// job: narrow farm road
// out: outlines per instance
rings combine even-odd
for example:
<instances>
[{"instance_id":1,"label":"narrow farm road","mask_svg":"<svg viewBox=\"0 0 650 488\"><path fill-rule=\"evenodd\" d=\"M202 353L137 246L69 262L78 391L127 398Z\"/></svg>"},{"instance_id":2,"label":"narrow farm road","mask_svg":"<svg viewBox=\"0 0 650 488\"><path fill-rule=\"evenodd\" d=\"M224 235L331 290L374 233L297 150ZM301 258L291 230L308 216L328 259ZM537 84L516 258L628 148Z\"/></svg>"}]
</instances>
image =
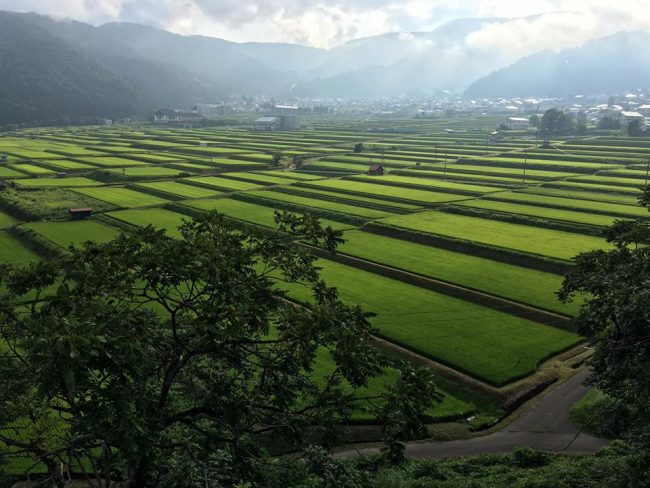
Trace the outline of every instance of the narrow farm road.
<instances>
[{"instance_id":1,"label":"narrow farm road","mask_svg":"<svg viewBox=\"0 0 650 488\"><path fill-rule=\"evenodd\" d=\"M593 453L606 445L608 441L580 432L569 418L569 411L572 405L587 392L583 383L589 374L586 370L578 373L566 382L545 396L529 411L511 423L502 430L485 436L453 441L433 441L415 442L408 444L406 452L409 457L434 459L458 456L468 456L488 453L509 452L517 448L522 447L558 452L581 453ZM377 452L376 448L355 451L346 451L339 454L342 458L358 454Z\"/></svg>"}]
</instances>

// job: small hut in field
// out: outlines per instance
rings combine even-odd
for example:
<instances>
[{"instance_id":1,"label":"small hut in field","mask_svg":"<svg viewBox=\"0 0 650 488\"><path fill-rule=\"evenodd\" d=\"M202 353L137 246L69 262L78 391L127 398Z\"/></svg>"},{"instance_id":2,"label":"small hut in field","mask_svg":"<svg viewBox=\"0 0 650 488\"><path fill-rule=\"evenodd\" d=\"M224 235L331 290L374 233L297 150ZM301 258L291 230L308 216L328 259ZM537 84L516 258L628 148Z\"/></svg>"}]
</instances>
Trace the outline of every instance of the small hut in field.
<instances>
[{"instance_id":1,"label":"small hut in field","mask_svg":"<svg viewBox=\"0 0 650 488\"><path fill-rule=\"evenodd\" d=\"M87 218L90 218L92 214L92 209L90 208L70 208L69 211L72 220L79 220Z\"/></svg>"}]
</instances>

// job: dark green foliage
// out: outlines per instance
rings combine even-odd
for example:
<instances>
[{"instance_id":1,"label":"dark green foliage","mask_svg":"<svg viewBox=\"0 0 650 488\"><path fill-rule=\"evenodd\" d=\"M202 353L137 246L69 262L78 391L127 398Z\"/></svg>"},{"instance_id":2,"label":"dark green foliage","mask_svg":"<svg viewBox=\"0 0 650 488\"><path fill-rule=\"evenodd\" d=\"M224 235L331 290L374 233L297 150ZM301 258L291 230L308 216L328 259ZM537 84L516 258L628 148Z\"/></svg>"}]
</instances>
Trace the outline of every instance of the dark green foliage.
<instances>
[{"instance_id":1,"label":"dark green foliage","mask_svg":"<svg viewBox=\"0 0 650 488\"><path fill-rule=\"evenodd\" d=\"M52 261L22 268L4 267L0 274L5 291L0 298L0 334L8 348L0 360L0 442L43 463L54 485L63 486L64 472L85 470L102 479L122 478L129 487L162 486L206 486L231 486L248 482L265 487L269 447L286 450L312 445L326 450L340 440L341 424L348 420L359 400L348 387L363 387L383 370L384 362L370 340L369 314L340 302L336 290L321 282L313 257L292 242L302 240L332 253L341 241L340 233L322 227L315 218L276 213L277 233L234 230L217 213L208 213L182 225L180 239L173 239L149 226L102 245L89 243ZM379 410L392 439L401 440L414 433L424 433L425 411L437 397L429 372L405 368ZM298 283L311 292L314 301L298 308L276 288L278 281ZM328 350L334 365L330 374L320 378L312 374L318 352ZM321 473L332 472L331 485L349 475L321 463ZM26 295L35 301L25 307Z\"/></svg>"},{"instance_id":2,"label":"dark green foliage","mask_svg":"<svg viewBox=\"0 0 650 488\"><path fill-rule=\"evenodd\" d=\"M19 191L6 188L4 191L0 191L0 208L19 219L30 221L48 219L69 219L68 209L75 208L89 207L96 211L106 211L116 209L112 205L63 189L58 188L24 191Z\"/></svg>"},{"instance_id":3,"label":"dark green foliage","mask_svg":"<svg viewBox=\"0 0 650 488\"><path fill-rule=\"evenodd\" d=\"M76 117L101 115L115 117L122 117L141 112L144 108L141 96L124 80L96 62L88 58L61 39L13 15L2 14L0 18L0 85L2 89L0 96L0 124L34 121L49 122L53 120L72 120Z\"/></svg>"},{"instance_id":4,"label":"dark green foliage","mask_svg":"<svg viewBox=\"0 0 650 488\"><path fill-rule=\"evenodd\" d=\"M592 383L613 400L612 408L607 409L607 415L614 415L619 422L628 425L627 437L640 447L638 471L650 479L650 373L650 259L650 248L638 245L650 241L650 225L645 220L616 222L608 231L608 240L617 246L611 251L594 251L578 255L574 260L576 265L567 274L559 297L566 301L577 295L585 295L586 299L577 316L577 321L583 334L591 338L594 344L595 351L591 364L593 371ZM650 192L647 188L639 201L647 207L650 198Z\"/></svg>"},{"instance_id":5,"label":"dark green foliage","mask_svg":"<svg viewBox=\"0 0 650 488\"><path fill-rule=\"evenodd\" d=\"M361 488L577 488L601 488L607 486L619 488L643 488L649 486L648 481L635 479L630 473L630 467L634 460L633 454L628 446L616 444L594 456L553 455L527 449L520 449L511 454L494 454L447 460L409 460L398 466L388 464L380 457L363 458L350 461L334 461L311 454L305 457L303 461L289 469L283 468L280 461L270 468L265 486L272 487L300 487L327 488L335 486Z\"/></svg>"},{"instance_id":6,"label":"dark green foliage","mask_svg":"<svg viewBox=\"0 0 650 488\"><path fill-rule=\"evenodd\" d=\"M642 135L644 135L644 131L642 129L642 124L640 120L633 120L629 122L628 122L626 130L627 130L628 137L629 136L634 137L638 137Z\"/></svg>"},{"instance_id":7,"label":"dark green foliage","mask_svg":"<svg viewBox=\"0 0 650 488\"><path fill-rule=\"evenodd\" d=\"M627 463L631 462L629 451L623 450L624 454L612 449L592 457L554 456L522 448L510 455L486 455L463 459L436 461L413 461L400 470L394 468L380 470L366 486L382 488L501 488L505 486L515 488L572 488L576 487L597 488L605 486L628 487L628 488L646 486L629 476Z\"/></svg>"},{"instance_id":8,"label":"dark green foliage","mask_svg":"<svg viewBox=\"0 0 650 488\"><path fill-rule=\"evenodd\" d=\"M597 436L607 438L618 438L629 429L629 417L624 406L619 403L595 388L593 388L578 402L573 406L570 412L572 421L586 432L590 433Z\"/></svg>"},{"instance_id":9,"label":"dark green foliage","mask_svg":"<svg viewBox=\"0 0 650 488\"><path fill-rule=\"evenodd\" d=\"M546 138L555 137L571 133L574 129L574 120L562 111L555 109L549 109L544 113L539 126L540 134Z\"/></svg>"},{"instance_id":10,"label":"dark green foliage","mask_svg":"<svg viewBox=\"0 0 650 488\"><path fill-rule=\"evenodd\" d=\"M609 116L605 116L599 121L597 125L597 129L602 130L617 130L621 128L620 121Z\"/></svg>"},{"instance_id":11,"label":"dark green foliage","mask_svg":"<svg viewBox=\"0 0 650 488\"><path fill-rule=\"evenodd\" d=\"M117 118L135 116L145 117L161 106L186 106L201 100L209 99L217 95L216 82L207 82L176 68L135 55L119 38L104 38L96 28L76 22L59 22L37 15L0 12L0 85L3 89L0 95L0 126L19 123L57 124L76 123L101 123L100 117Z\"/></svg>"},{"instance_id":12,"label":"dark green foliage","mask_svg":"<svg viewBox=\"0 0 650 488\"><path fill-rule=\"evenodd\" d=\"M586 122L586 118L583 113L577 118L576 127L576 135L583 136L587 134L588 130Z\"/></svg>"}]
</instances>

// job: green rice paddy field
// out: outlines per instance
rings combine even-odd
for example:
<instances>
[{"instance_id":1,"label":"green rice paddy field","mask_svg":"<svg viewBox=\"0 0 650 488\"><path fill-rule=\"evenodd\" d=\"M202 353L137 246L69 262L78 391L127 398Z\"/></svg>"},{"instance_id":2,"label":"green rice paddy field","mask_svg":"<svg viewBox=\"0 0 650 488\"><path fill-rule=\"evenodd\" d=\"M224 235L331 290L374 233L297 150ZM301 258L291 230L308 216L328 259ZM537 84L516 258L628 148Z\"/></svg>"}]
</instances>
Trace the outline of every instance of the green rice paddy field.
<instances>
[{"instance_id":1,"label":"green rice paddy field","mask_svg":"<svg viewBox=\"0 0 650 488\"><path fill-rule=\"evenodd\" d=\"M189 220L188 216L175 212L161 208L150 208L148 209L138 209L115 211L106 213L109 217L125 223L140 227L149 225L153 225L158 228L166 230L169 236L180 236L178 229L184 219Z\"/></svg>"},{"instance_id":2,"label":"green rice paddy field","mask_svg":"<svg viewBox=\"0 0 650 488\"><path fill-rule=\"evenodd\" d=\"M606 249L612 247L604 239L555 230L497 221L484 218L466 216L433 211L430 211L392 218L381 221L386 225L484 244L497 247L564 260L569 260L578 253L596 249Z\"/></svg>"},{"instance_id":3,"label":"green rice paddy field","mask_svg":"<svg viewBox=\"0 0 650 488\"><path fill-rule=\"evenodd\" d=\"M366 260L440 280L533 306L569 315L574 314L577 310L577 304L563 305L554 294L561 287L562 277L554 274L494 261L484 258L401 240L358 231L345 232L345 243L340 247L340 252Z\"/></svg>"},{"instance_id":4,"label":"green rice paddy field","mask_svg":"<svg viewBox=\"0 0 650 488\"><path fill-rule=\"evenodd\" d=\"M118 207L127 208L142 207L166 204L168 200L142 192L119 187L107 187L105 188L86 188L72 190L75 192L99 200L109 203Z\"/></svg>"},{"instance_id":5,"label":"green rice paddy field","mask_svg":"<svg viewBox=\"0 0 650 488\"><path fill-rule=\"evenodd\" d=\"M329 180L313 181L306 183L300 183L300 185L310 188L323 189L364 196L377 197L381 197L414 203L429 204L434 204L468 199L471 197L450 193L442 193L438 192L414 189L408 189L375 183L369 183L357 181L341 180Z\"/></svg>"},{"instance_id":6,"label":"green rice paddy field","mask_svg":"<svg viewBox=\"0 0 650 488\"><path fill-rule=\"evenodd\" d=\"M647 218L650 214L636 203L645 168L635 166L641 153L637 142L626 137L554 140L555 153L532 147L534 140L511 134L489 147L488 157L484 157L486 136L497 121L469 117L390 121L415 133L367 132L385 127L388 121L368 119L360 129L358 119L315 118L309 130L259 134L244 127L185 129L161 125L26 129L0 139L0 182L8 187L0 193L0 263L21 264L45 258L28 248L27 236L11 227L26 229L62 249L91 240L106 242L132 226L154 225L176 238L181 221L196 212L215 210L238 222L272 229L275 209L326 214L323 224L344 232L340 253L398 271L419 275L535 308L540 312L574 316L580 303L562 304L555 297L563 276L487 258L476 250L487 247L568 262L579 252L611 247L602 237L544 228L539 221L578 226L605 227L617 218ZM372 320L379 336L488 384L503 385L534 373L541 362L584 340L576 334L473 303L321 258L322 277L347 300L379 314ZM482 407L450 388L442 405L432 413L435 418L467 415ZM275 152L311 156L300 171L270 167ZM103 217L73 222L66 218L69 206L90 206ZM417 232L447 239L445 248L411 242ZM365 175L371 157L375 164L381 160L381 146L389 173L382 176ZM393 238L369 232L365 221L392 227ZM377 146L372 153L354 154L356 142ZM527 180L522 184L523 149L529 149ZM481 217L445 212L447 206L462 208L464 213L480 212ZM289 289L297 301L310 300L303 289ZM371 384L371 391L381 392L385 379ZM328 368L328 357L319 357L319 370ZM32 211L36 204L49 211L41 215ZM124 173L130 185L115 184ZM55 177L53 172L72 172L68 177ZM446 153L448 173L440 164ZM562 145L572 154L563 160ZM454 248L456 240L471 244Z\"/></svg>"},{"instance_id":7,"label":"green rice paddy field","mask_svg":"<svg viewBox=\"0 0 650 488\"><path fill-rule=\"evenodd\" d=\"M193 198L198 198L213 197L221 193L219 190L206 188L193 185L185 184L181 182L163 181L158 182L142 183L138 184L137 187L153 190L177 197L192 199Z\"/></svg>"},{"instance_id":8,"label":"green rice paddy field","mask_svg":"<svg viewBox=\"0 0 650 488\"><path fill-rule=\"evenodd\" d=\"M613 224L615 217L584 212L572 211L568 210L505 202L485 200L474 200L456 204L463 208L469 208L488 211L526 216L572 223L596 226L608 226Z\"/></svg>"},{"instance_id":9,"label":"green rice paddy field","mask_svg":"<svg viewBox=\"0 0 650 488\"><path fill-rule=\"evenodd\" d=\"M17 265L37 261L39 258L37 254L31 250L18 239L6 231L0 231L0 261L5 264L13 264Z\"/></svg>"},{"instance_id":10,"label":"green rice paddy field","mask_svg":"<svg viewBox=\"0 0 650 488\"><path fill-rule=\"evenodd\" d=\"M329 283L336 285L344 299L361 305L370 310L374 310L378 315L372 322L382 336L490 383L502 384L531 373L543 359L556 352L579 342L580 338L574 334L555 328L535 323L494 310L483 307L329 261L321 260L318 265L322 267L321 276ZM301 289L293 289L291 295L301 300L309 299Z\"/></svg>"},{"instance_id":11,"label":"green rice paddy field","mask_svg":"<svg viewBox=\"0 0 650 488\"><path fill-rule=\"evenodd\" d=\"M80 246L87 241L94 241L100 243L109 241L115 238L119 235L119 231L116 229L91 220L83 221L47 222L35 222L23 224L22 227L29 229L60 247L65 249L71 245Z\"/></svg>"}]
</instances>

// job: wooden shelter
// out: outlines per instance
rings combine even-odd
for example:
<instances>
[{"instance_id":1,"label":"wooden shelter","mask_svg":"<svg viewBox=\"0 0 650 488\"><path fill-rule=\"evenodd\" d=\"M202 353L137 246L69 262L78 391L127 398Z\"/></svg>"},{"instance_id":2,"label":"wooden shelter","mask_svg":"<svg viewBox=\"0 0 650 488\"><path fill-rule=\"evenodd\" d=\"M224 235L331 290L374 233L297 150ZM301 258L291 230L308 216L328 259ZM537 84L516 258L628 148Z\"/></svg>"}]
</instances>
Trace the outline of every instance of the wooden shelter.
<instances>
[{"instance_id":1,"label":"wooden shelter","mask_svg":"<svg viewBox=\"0 0 650 488\"><path fill-rule=\"evenodd\" d=\"M91 217L92 213L92 209L90 208L70 208L69 211L72 220L80 220L82 219Z\"/></svg>"}]
</instances>

